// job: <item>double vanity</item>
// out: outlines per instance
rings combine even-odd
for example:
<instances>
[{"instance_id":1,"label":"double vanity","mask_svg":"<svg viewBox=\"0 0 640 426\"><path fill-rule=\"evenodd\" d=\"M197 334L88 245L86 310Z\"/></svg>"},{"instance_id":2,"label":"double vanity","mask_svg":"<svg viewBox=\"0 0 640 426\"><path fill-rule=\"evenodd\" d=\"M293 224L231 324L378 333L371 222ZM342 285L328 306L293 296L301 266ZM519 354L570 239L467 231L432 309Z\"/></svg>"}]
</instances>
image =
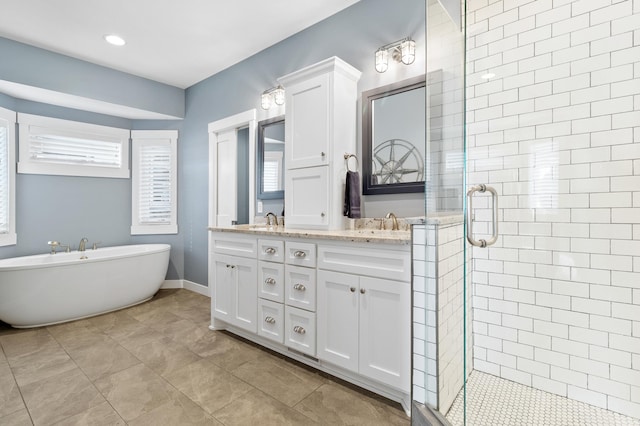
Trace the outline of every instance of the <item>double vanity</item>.
<instances>
[{"instance_id":1,"label":"double vanity","mask_svg":"<svg viewBox=\"0 0 640 426\"><path fill-rule=\"evenodd\" d=\"M410 388L411 236L409 231L387 231L371 229L320 231L251 225L239 225L226 228L210 228L209 272L212 285L212 329L224 329L304 363L402 403L408 410Z\"/></svg>"}]
</instances>

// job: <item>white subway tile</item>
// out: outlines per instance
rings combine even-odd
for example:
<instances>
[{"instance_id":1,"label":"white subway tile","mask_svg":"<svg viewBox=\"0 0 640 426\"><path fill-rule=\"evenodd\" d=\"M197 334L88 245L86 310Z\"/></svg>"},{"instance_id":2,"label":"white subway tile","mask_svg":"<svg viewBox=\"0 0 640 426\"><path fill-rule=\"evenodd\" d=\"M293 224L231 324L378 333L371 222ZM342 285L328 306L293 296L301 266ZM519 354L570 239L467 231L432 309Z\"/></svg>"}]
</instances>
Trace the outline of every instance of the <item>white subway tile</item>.
<instances>
[{"instance_id":1,"label":"white subway tile","mask_svg":"<svg viewBox=\"0 0 640 426\"><path fill-rule=\"evenodd\" d=\"M593 208L591 209L572 209L571 216L572 222L577 223L611 223L611 209L605 208ZM594 164L590 165L593 169ZM604 162L602 166L606 166ZM614 172L611 169L610 172ZM602 171L603 174L606 171Z\"/></svg>"},{"instance_id":2,"label":"white subway tile","mask_svg":"<svg viewBox=\"0 0 640 426\"><path fill-rule=\"evenodd\" d=\"M580 356L570 356L570 369L573 370L605 378L610 378L610 372L609 374L610 366L608 363L591 360L586 357Z\"/></svg>"},{"instance_id":3,"label":"white subway tile","mask_svg":"<svg viewBox=\"0 0 640 426\"><path fill-rule=\"evenodd\" d=\"M494 299L489 299L489 309L496 312L511 314L517 314L518 310L518 304L514 302Z\"/></svg>"},{"instance_id":4,"label":"white subway tile","mask_svg":"<svg viewBox=\"0 0 640 426\"><path fill-rule=\"evenodd\" d=\"M591 112L592 116L606 115L632 111L634 109L633 98L631 95L626 97L616 98L615 99L592 102L591 107Z\"/></svg>"},{"instance_id":5,"label":"white subway tile","mask_svg":"<svg viewBox=\"0 0 640 426\"><path fill-rule=\"evenodd\" d=\"M611 154L611 147L596 147L598 148L579 149L575 149L571 151L571 159L572 163L588 163L602 161L606 161L610 160ZM607 179L601 179L601 183L606 183L607 192L609 188L608 182L610 181ZM583 105L588 107L588 103ZM588 192L594 192L589 190ZM597 179L592 179L595 181ZM573 181L572 184L573 187Z\"/></svg>"},{"instance_id":6,"label":"white subway tile","mask_svg":"<svg viewBox=\"0 0 640 426\"><path fill-rule=\"evenodd\" d=\"M571 103L573 105L592 102L595 101L607 99L611 96L611 86L608 84L604 84L598 86L575 90L570 93Z\"/></svg>"},{"instance_id":7,"label":"white subway tile","mask_svg":"<svg viewBox=\"0 0 640 426\"><path fill-rule=\"evenodd\" d=\"M611 116L602 116L598 117L590 118L574 120L570 123L572 124L571 131L572 134L587 133L591 133L595 132L611 130L612 123Z\"/></svg>"},{"instance_id":8,"label":"white subway tile","mask_svg":"<svg viewBox=\"0 0 640 426\"><path fill-rule=\"evenodd\" d=\"M631 47L623 50L614 51L611 55L612 66L617 66L627 64L631 64L637 62L636 59L640 53L640 46L636 45L635 47Z\"/></svg>"},{"instance_id":9,"label":"white subway tile","mask_svg":"<svg viewBox=\"0 0 640 426\"><path fill-rule=\"evenodd\" d=\"M517 329L509 327L505 327L498 325L492 324L488 324L488 334L489 336L501 339L505 341L509 341L518 342L518 333Z\"/></svg>"},{"instance_id":10,"label":"white subway tile","mask_svg":"<svg viewBox=\"0 0 640 426\"><path fill-rule=\"evenodd\" d=\"M505 366L513 368L516 368L516 357L512 355L506 354L502 352L492 351L494 350L487 350L487 361L501 366Z\"/></svg>"},{"instance_id":11,"label":"white subway tile","mask_svg":"<svg viewBox=\"0 0 640 426\"><path fill-rule=\"evenodd\" d=\"M618 366L626 368L631 368L631 353L594 345L590 345L589 350L589 358L596 361L605 362L611 364L611 379L625 382L614 376L614 369ZM638 372L639 376L640 372Z\"/></svg>"},{"instance_id":12,"label":"white subway tile","mask_svg":"<svg viewBox=\"0 0 640 426\"><path fill-rule=\"evenodd\" d=\"M555 108L553 111L553 121L557 122L560 121L564 121L587 118L591 116L591 110L589 104L582 104L578 105L572 105L567 107L559 108Z\"/></svg>"},{"instance_id":13,"label":"white subway tile","mask_svg":"<svg viewBox=\"0 0 640 426\"><path fill-rule=\"evenodd\" d=\"M596 25L603 22L612 21L619 19L632 14L633 13L632 2L630 1L622 1L622 2L606 7L592 11L590 14L590 25Z\"/></svg>"},{"instance_id":14,"label":"white subway tile","mask_svg":"<svg viewBox=\"0 0 640 426\"><path fill-rule=\"evenodd\" d=\"M531 382L532 378L531 374L523 372L506 367L502 366L500 370L500 377L509 380L528 386L531 386Z\"/></svg>"},{"instance_id":15,"label":"white subway tile","mask_svg":"<svg viewBox=\"0 0 640 426\"><path fill-rule=\"evenodd\" d=\"M502 322L502 316L503 314L474 307L474 320L477 321L487 323L500 325Z\"/></svg>"},{"instance_id":16,"label":"white subway tile","mask_svg":"<svg viewBox=\"0 0 640 426\"><path fill-rule=\"evenodd\" d=\"M552 223L552 236L557 237L588 237L590 232L589 228L589 224L558 223Z\"/></svg>"},{"instance_id":17,"label":"white subway tile","mask_svg":"<svg viewBox=\"0 0 640 426\"><path fill-rule=\"evenodd\" d=\"M567 395L569 399L573 399L592 405L602 408L607 408L607 397L605 394L588 390L581 387L577 387L572 385L568 385L568 390Z\"/></svg>"},{"instance_id":18,"label":"white subway tile","mask_svg":"<svg viewBox=\"0 0 640 426\"><path fill-rule=\"evenodd\" d=\"M552 309L550 308L533 305L521 304L518 307L518 314L523 317L532 318L535 320L541 320L547 322L551 321ZM534 324L534 330L535 328L535 322Z\"/></svg>"},{"instance_id":19,"label":"white subway tile","mask_svg":"<svg viewBox=\"0 0 640 426\"><path fill-rule=\"evenodd\" d=\"M552 56L551 52L546 54L538 55L531 58L524 59L518 62L518 67L521 72L526 72L552 66Z\"/></svg>"},{"instance_id":20,"label":"white subway tile","mask_svg":"<svg viewBox=\"0 0 640 426\"><path fill-rule=\"evenodd\" d=\"M507 63L517 62L521 60L530 58L535 57L535 48L533 44L529 44L517 48L505 51L502 54L502 58L503 64L509 64Z\"/></svg>"},{"instance_id":21,"label":"white subway tile","mask_svg":"<svg viewBox=\"0 0 640 426\"><path fill-rule=\"evenodd\" d=\"M551 339L547 336L537 335L532 333L528 333L531 335L531 341L535 342L539 342L541 338L549 338L549 346L536 344L534 350L534 358L536 361L544 363L563 368L569 368L569 355L565 353L549 350L551 346ZM542 341L542 343L546 343L546 341Z\"/></svg>"},{"instance_id":22,"label":"white subway tile","mask_svg":"<svg viewBox=\"0 0 640 426\"><path fill-rule=\"evenodd\" d=\"M640 382L640 370L632 369L619 366L615 365L611 365L611 379L619 382L626 383L632 385L638 385Z\"/></svg>"},{"instance_id":23,"label":"white subway tile","mask_svg":"<svg viewBox=\"0 0 640 426\"><path fill-rule=\"evenodd\" d=\"M571 297L571 308L573 311L582 312L603 316L611 316L612 309L611 302L588 299L587 298ZM625 315L625 311L622 311L621 315ZM614 315L614 317L619 317L618 315Z\"/></svg>"},{"instance_id":24,"label":"white subway tile","mask_svg":"<svg viewBox=\"0 0 640 426\"><path fill-rule=\"evenodd\" d=\"M593 253L610 254L610 242L605 239L574 238L571 238L571 251L581 253Z\"/></svg>"},{"instance_id":25,"label":"white subway tile","mask_svg":"<svg viewBox=\"0 0 640 426\"><path fill-rule=\"evenodd\" d=\"M536 18L536 24L541 26L569 19L571 16L571 5L568 4L561 7L555 6L553 9L538 13L535 18Z\"/></svg>"},{"instance_id":26,"label":"white subway tile","mask_svg":"<svg viewBox=\"0 0 640 426\"><path fill-rule=\"evenodd\" d=\"M566 121L568 122L562 122L550 124L543 125L539 125L535 126L536 130L536 138L545 138L563 136L568 135L572 133L572 122Z\"/></svg>"},{"instance_id":27,"label":"white subway tile","mask_svg":"<svg viewBox=\"0 0 640 426\"><path fill-rule=\"evenodd\" d=\"M640 223L640 208L611 208L611 223Z\"/></svg>"},{"instance_id":28,"label":"white subway tile","mask_svg":"<svg viewBox=\"0 0 640 426\"><path fill-rule=\"evenodd\" d=\"M579 327L573 326L569 326L569 340L573 341L582 342L587 344L600 346L605 347L608 345L608 339L609 335L606 332ZM590 349L593 347L592 345Z\"/></svg>"},{"instance_id":29,"label":"white subway tile","mask_svg":"<svg viewBox=\"0 0 640 426\"><path fill-rule=\"evenodd\" d=\"M517 366L518 370L530 373L535 376L539 376L548 378L550 374L550 366L547 364L523 358L517 358Z\"/></svg>"},{"instance_id":30,"label":"white subway tile","mask_svg":"<svg viewBox=\"0 0 640 426\"><path fill-rule=\"evenodd\" d=\"M559 93L571 91L585 88L590 86L590 81L589 74L579 74L569 77L565 78L557 79L553 81L553 93Z\"/></svg>"},{"instance_id":31,"label":"white subway tile","mask_svg":"<svg viewBox=\"0 0 640 426\"><path fill-rule=\"evenodd\" d=\"M597 132L591 133L591 146L603 146L624 144L628 144L633 142L633 130L630 128L623 129L619 129L608 131Z\"/></svg>"},{"instance_id":32,"label":"white subway tile","mask_svg":"<svg viewBox=\"0 0 640 426\"><path fill-rule=\"evenodd\" d=\"M616 334L610 334L610 342L609 344L610 348L617 349L622 351L629 352L635 354L640 354L640 338L627 336Z\"/></svg>"},{"instance_id":33,"label":"white subway tile","mask_svg":"<svg viewBox=\"0 0 640 426\"><path fill-rule=\"evenodd\" d=\"M611 0L579 0L572 3L572 16L576 16L579 15L609 6L611 4Z\"/></svg>"},{"instance_id":34,"label":"white subway tile","mask_svg":"<svg viewBox=\"0 0 640 426\"><path fill-rule=\"evenodd\" d=\"M528 31L522 32L518 35L518 45L522 46L537 42L543 40L550 39L552 35L552 26L548 25L542 26L538 25L537 28ZM541 54L536 48L535 53L536 55Z\"/></svg>"},{"instance_id":35,"label":"white subway tile","mask_svg":"<svg viewBox=\"0 0 640 426\"><path fill-rule=\"evenodd\" d=\"M577 327L589 327L589 316L584 313L575 312L567 310L553 308L552 311L552 318L553 322L564 324ZM571 335L571 326L570 329L570 338L572 338Z\"/></svg>"},{"instance_id":36,"label":"white subway tile","mask_svg":"<svg viewBox=\"0 0 640 426\"><path fill-rule=\"evenodd\" d=\"M634 112L619 113L612 116L612 128L615 129L627 128L637 126L640 121L640 111L632 111Z\"/></svg>"},{"instance_id":37,"label":"white subway tile","mask_svg":"<svg viewBox=\"0 0 640 426\"><path fill-rule=\"evenodd\" d=\"M506 36L499 40L489 43L488 48L488 55L492 55L500 53L506 50L512 49L518 47L518 39L517 35L513 35L508 37ZM467 60L469 60L469 53L467 53Z\"/></svg>"},{"instance_id":38,"label":"white subway tile","mask_svg":"<svg viewBox=\"0 0 640 426\"><path fill-rule=\"evenodd\" d=\"M564 281L554 280L552 283L552 287L553 293L561 295L589 298L589 284L582 283L573 281Z\"/></svg>"},{"instance_id":39,"label":"white subway tile","mask_svg":"<svg viewBox=\"0 0 640 426\"><path fill-rule=\"evenodd\" d=\"M588 207L588 194L558 194L556 198L556 203L558 208L564 209L571 208L583 208Z\"/></svg>"},{"instance_id":40,"label":"white subway tile","mask_svg":"<svg viewBox=\"0 0 640 426\"><path fill-rule=\"evenodd\" d=\"M567 92L548 96L543 96L535 97L535 110L538 111L547 109L558 108L571 105L571 93Z\"/></svg>"},{"instance_id":41,"label":"white subway tile","mask_svg":"<svg viewBox=\"0 0 640 426\"><path fill-rule=\"evenodd\" d=\"M526 18L517 20L517 21L510 23L504 25L504 36L506 37L519 34L519 33L530 30L536 27L536 21L534 15Z\"/></svg>"},{"instance_id":42,"label":"white subway tile","mask_svg":"<svg viewBox=\"0 0 640 426\"><path fill-rule=\"evenodd\" d=\"M565 295L549 293L536 292L535 304L539 306L547 307L556 308L567 310L571 309L571 298ZM553 321L553 314L552 319Z\"/></svg>"},{"instance_id":43,"label":"white subway tile","mask_svg":"<svg viewBox=\"0 0 640 426\"><path fill-rule=\"evenodd\" d=\"M495 28L502 27L507 24L518 20L518 9L512 9L499 14L490 16L489 19L489 29L493 29Z\"/></svg>"},{"instance_id":44,"label":"white subway tile","mask_svg":"<svg viewBox=\"0 0 640 426\"><path fill-rule=\"evenodd\" d=\"M611 333L626 335L631 335L632 329L632 323L630 320L626 320L618 319L607 316L593 315L593 313L590 317L590 328L594 330L599 330Z\"/></svg>"},{"instance_id":45,"label":"white subway tile","mask_svg":"<svg viewBox=\"0 0 640 426\"><path fill-rule=\"evenodd\" d=\"M567 393L567 384L557 381L538 376L532 376L532 386L537 389L540 389L547 392L565 397L566 397Z\"/></svg>"},{"instance_id":46,"label":"white subway tile","mask_svg":"<svg viewBox=\"0 0 640 426\"><path fill-rule=\"evenodd\" d=\"M533 359L534 355L534 348L531 346L505 340L503 343L503 351L509 354L529 359Z\"/></svg>"},{"instance_id":47,"label":"white subway tile","mask_svg":"<svg viewBox=\"0 0 640 426\"><path fill-rule=\"evenodd\" d=\"M518 88L518 99L521 100L536 98L543 96L551 95L553 92L553 87L552 82L545 82L526 86Z\"/></svg>"},{"instance_id":48,"label":"white subway tile","mask_svg":"<svg viewBox=\"0 0 640 426\"><path fill-rule=\"evenodd\" d=\"M541 40L535 43L535 55L541 55L552 52L558 49L564 49L570 47L570 34L563 34L558 36Z\"/></svg>"},{"instance_id":49,"label":"white subway tile","mask_svg":"<svg viewBox=\"0 0 640 426\"><path fill-rule=\"evenodd\" d=\"M640 14L634 13L633 15L627 16L616 20L612 22L612 34L617 34L629 31L636 30L640 28Z\"/></svg>"},{"instance_id":50,"label":"white subway tile","mask_svg":"<svg viewBox=\"0 0 640 426\"><path fill-rule=\"evenodd\" d=\"M633 272L611 271L612 276L611 281L613 285L621 287L625 287L637 289L640 289L640 272ZM634 243L640 243L640 242L634 240ZM629 300L626 300L622 302L629 302Z\"/></svg>"},{"instance_id":51,"label":"white subway tile","mask_svg":"<svg viewBox=\"0 0 640 426\"><path fill-rule=\"evenodd\" d=\"M630 192L614 192L612 193L599 193L590 195L590 204L593 208L606 207L632 207L632 197Z\"/></svg>"},{"instance_id":52,"label":"white subway tile","mask_svg":"<svg viewBox=\"0 0 640 426\"><path fill-rule=\"evenodd\" d=\"M606 285L610 285L610 270L606 269L598 269L584 268L572 267L571 278L574 281L586 283Z\"/></svg>"},{"instance_id":53,"label":"white subway tile","mask_svg":"<svg viewBox=\"0 0 640 426\"><path fill-rule=\"evenodd\" d=\"M555 323L553 322L538 320L534 320L534 332L537 333L565 339L568 339L568 334L569 332L568 325Z\"/></svg>"},{"instance_id":54,"label":"white subway tile","mask_svg":"<svg viewBox=\"0 0 640 426\"><path fill-rule=\"evenodd\" d=\"M496 364L491 363L478 359L474 359L474 369L491 374L498 376L500 375L500 366Z\"/></svg>"},{"instance_id":55,"label":"white subway tile","mask_svg":"<svg viewBox=\"0 0 640 426\"><path fill-rule=\"evenodd\" d=\"M597 40L591 42L591 55L598 55L604 53L625 49L633 46L633 37L632 33L625 33Z\"/></svg>"},{"instance_id":56,"label":"white subway tile","mask_svg":"<svg viewBox=\"0 0 640 426\"><path fill-rule=\"evenodd\" d=\"M554 37L563 34L569 33L589 26L589 15L575 16L576 17L555 22L552 25L552 34Z\"/></svg>"},{"instance_id":57,"label":"white subway tile","mask_svg":"<svg viewBox=\"0 0 640 426\"><path fill-rule=\"evenodd\" d=\"M629 80L634 78L633 71L633 64L627 64L614 67L608 69L595 71L591 73L591 86L597 86L603 84L611 83L620 81Z\"/></svg>"},{"instance_id":58,"label":"white subway tile","mask_svg":"<svg viewBox=\"0 0 640 426\"><path fill-rule=\"evenodd\" d=\"M491 349L498 352L502 352L503 342L501 339L494 338L489 336L479 335L474 337L473 341L475 346L477 346L488 349Z\"/></svg>"},{"instance_id":59,"label":"white subway tile","mask_svg":"<svg viewBox=\"0 0 640 426\"><path fill-rule=\"evenodd\" d=\"M620 161L599 162L595 163L591 163L591 177L614 176L627 176L633 174L633 164L631 160L618 160Z\"/></svg>"},{"instance_id":60,"label":"white subway tile","mask_svg":"<svg viewBox=\"0 0 640 426\"><path fill-rule=\"evenodd\" d=\"M574 371L560 367L552 366L550 373L552 379L561 382L585 388L587 387L588 375L584 373L580 372Z\"/></svg>"},{"instance_id":61,"label":"white subway tile","mask_svg":"<svg viewBox=\"0 0 640 426\"><path fill-rule=\"evenodd\" d=\"M608 399L608 408L613 411L635 418L640 418L640 403L637 403L609 396Z\"/></svg>"},{"instance_id":62,"label":"white subway tile","mask_svg":"<svg viewBox=\"0 0 640 426\"><path fill-rule=\"evenodd\" d=\"M553 110L542 110L544 111L539 111L522 114L519 117L519 121L520 125L527 126L533 126L535 125L552 123L554 120Z\"/></svg>"},{"instance_id":63,"label":"white subway tile","mask_svg":"<svg viewBox=\"0 0 640 426\"><path fill-rule=\"evenodd\" d=\"M611 25L609 21L596 25L592 22L589 27L571 32L571 45L574 46L609 37L611 34Z\"/></svg>"}]
</instances>

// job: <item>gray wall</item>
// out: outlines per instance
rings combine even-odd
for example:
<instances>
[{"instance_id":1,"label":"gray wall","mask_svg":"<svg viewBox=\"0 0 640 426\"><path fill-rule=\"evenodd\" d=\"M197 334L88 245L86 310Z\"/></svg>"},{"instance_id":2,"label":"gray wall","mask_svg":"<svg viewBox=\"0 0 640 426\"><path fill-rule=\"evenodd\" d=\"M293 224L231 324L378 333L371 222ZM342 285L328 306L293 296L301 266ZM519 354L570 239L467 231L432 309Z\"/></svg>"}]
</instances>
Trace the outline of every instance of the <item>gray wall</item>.
<instances>
[{"instance_id":1,"label":"gray wall","mask_svg":"<svg viewBox=\"0 0 640 426\"><path fill-rule=\"evenodd\" d=\"M172 244L171 263L168 278L182 278L203 285L207 285L208 167L208 123L255 107L259 112L259 120L263 119L259 96L266 88L273 87L278 77L332 56L338 56L363 72L358 88L359 92L425 73L424 52L425 0L404 0L397 2L382 0L363 0L353 6L187 89L185 95L184 121L129 120L19 100L0 94L0 106L22 112L132 129L175 129L179 131L178 154L178 208L179 234L164 236L130 236L130 211L131 195L130 180L22 175L17 177L17 222L18 242L16 246L0 247L0 258L46 252L46 240L54 238L76 245L83 236L111 245L144 242L166 242ZM22 66L0 63L0 78L73 94L164 113L179 113L175 106L153 107L158 104L173 103L183 92L178 89L0 38L0 57L26 57L17 62ZM424 194L363 197L363 209L366 216L380 216L391 210L402 216L422 215L424 211ZM377 47L410 35L417 41L418 53L415 64L408 66L392 64L385 74L376 73L373 66L373 55ZM20 77L21 66L26 68L24 77Z\"/></svg>"}]
</instances>

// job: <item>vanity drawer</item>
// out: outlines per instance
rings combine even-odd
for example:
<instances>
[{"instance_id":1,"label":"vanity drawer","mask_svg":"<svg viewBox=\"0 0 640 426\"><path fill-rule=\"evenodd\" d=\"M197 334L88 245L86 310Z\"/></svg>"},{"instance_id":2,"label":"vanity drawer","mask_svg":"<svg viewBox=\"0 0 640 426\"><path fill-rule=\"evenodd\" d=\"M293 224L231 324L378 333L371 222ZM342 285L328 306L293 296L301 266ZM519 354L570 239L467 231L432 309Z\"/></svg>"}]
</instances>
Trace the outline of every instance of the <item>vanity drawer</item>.
<instances>
[{"instance_id":1,"label":"vanity drawer","mask_svg":"<svg viewBox=\"0 0 640 426\"><path fill-rule=\"evenodd\" d=\"M271 300L275 302L283 303L284 299L285 290L284 265L282 264L260 261L258 267L258 296L261 298Z\"/></svg>"},{"instance_id":2,"label":"vanity drawer","mask_svg":"<svg viewBox=\"0 0 640 426\"><path fill-rule=\"evenodd\" d=\"M374 248L319 245L318 250L318 267L322 269L348 273L408 282L411 280L411 257L409 251L374 249Z\"/></svg>"},{"instance_id":3,"label":"vanity drawer","mask_svg":"<svg viewBox=\"0 0 640 426\"><path fill-rule=\"evenodd\" d=\"M218 233L213 235L212 242L213 248L213 252L228 255L232 255L252 258L256 258L257 250L257 241L255 237L249 237L237 234L233 235L230 233Z\"/></svg>"},{"instance_id":4,"label":"vanity drawer","mask_svg":"<svg viewBox=\"0 0 640 426\"><path fill-rule=\"evenodd\" d=\"M284 242L280 240L270 240L258 239L258 258L261 260L283 263L284 259Z\"/></svg>"},{"instance_id":5,"label":"vanity drawer","mask_svg":"<svg viewBox=\"0 0 640 426\"><path fill-rule=\"evenodd\" d=\"M298 351L309 355L315 357L316 353L316 322L315 313L307 311L290 306L285 306L285 330L284 334L285 340L284 344L289 347Z\"/></svg>"},{"instance_id":6,"label":"vanity drawer","mask_svg":"<svg viewBox=\"0 0 640 426\"><path fill-rule=\"evenodd\" d=\"M310 311L316 311L316 270L314 269L290 265L286 265L285 270L285 304Z\"/></svg>"},{"instance_id":7,"label":"vanity drawer","mask_svg":"<svg viewBox=\"0 0 640 426\"><path fill-rule=\"evenodd\" d=\"M285 324L284 317L284 305L267 300L259 299L258 304L258 334L261 336L282 344L284 343L284 328Z\"/></svg>"},{"instance_id":8,"label":"vanity drawer","mask_svg":"<svg viewBox=\"0 0 640 426\"><path fill-rule=\"evenodd\" d=\"M286 263L299 266L311 267L312 268L316 266L316 245L312 243L306 243L294 241L287 241L285 245L286 250L285 254L286 258Z\"/></svg>"}]
</instances>

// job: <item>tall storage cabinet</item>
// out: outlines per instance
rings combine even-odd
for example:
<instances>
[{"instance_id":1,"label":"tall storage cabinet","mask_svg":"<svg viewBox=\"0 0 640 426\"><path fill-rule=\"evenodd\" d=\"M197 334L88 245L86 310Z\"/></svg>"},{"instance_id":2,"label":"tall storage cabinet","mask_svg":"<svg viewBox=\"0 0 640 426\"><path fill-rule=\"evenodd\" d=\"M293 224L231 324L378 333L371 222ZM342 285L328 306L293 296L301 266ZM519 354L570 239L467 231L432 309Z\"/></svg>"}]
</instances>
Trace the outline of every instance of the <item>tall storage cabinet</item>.
<instances>
[{"instance_id":1,"label":"tall storage cabinet","mask_svg":"<svg viewBox=\"0 0 640 426\"><path fill-rule=\"evenodd\" d=\"M357 85L361 72L337 57L333 57L280 78L279 82L286 88L285 146L285 208L287 228L344 229L343 205L346 168L344 158L344 153L356 153L356 123Z\"/></svg>"}]
</instances>

